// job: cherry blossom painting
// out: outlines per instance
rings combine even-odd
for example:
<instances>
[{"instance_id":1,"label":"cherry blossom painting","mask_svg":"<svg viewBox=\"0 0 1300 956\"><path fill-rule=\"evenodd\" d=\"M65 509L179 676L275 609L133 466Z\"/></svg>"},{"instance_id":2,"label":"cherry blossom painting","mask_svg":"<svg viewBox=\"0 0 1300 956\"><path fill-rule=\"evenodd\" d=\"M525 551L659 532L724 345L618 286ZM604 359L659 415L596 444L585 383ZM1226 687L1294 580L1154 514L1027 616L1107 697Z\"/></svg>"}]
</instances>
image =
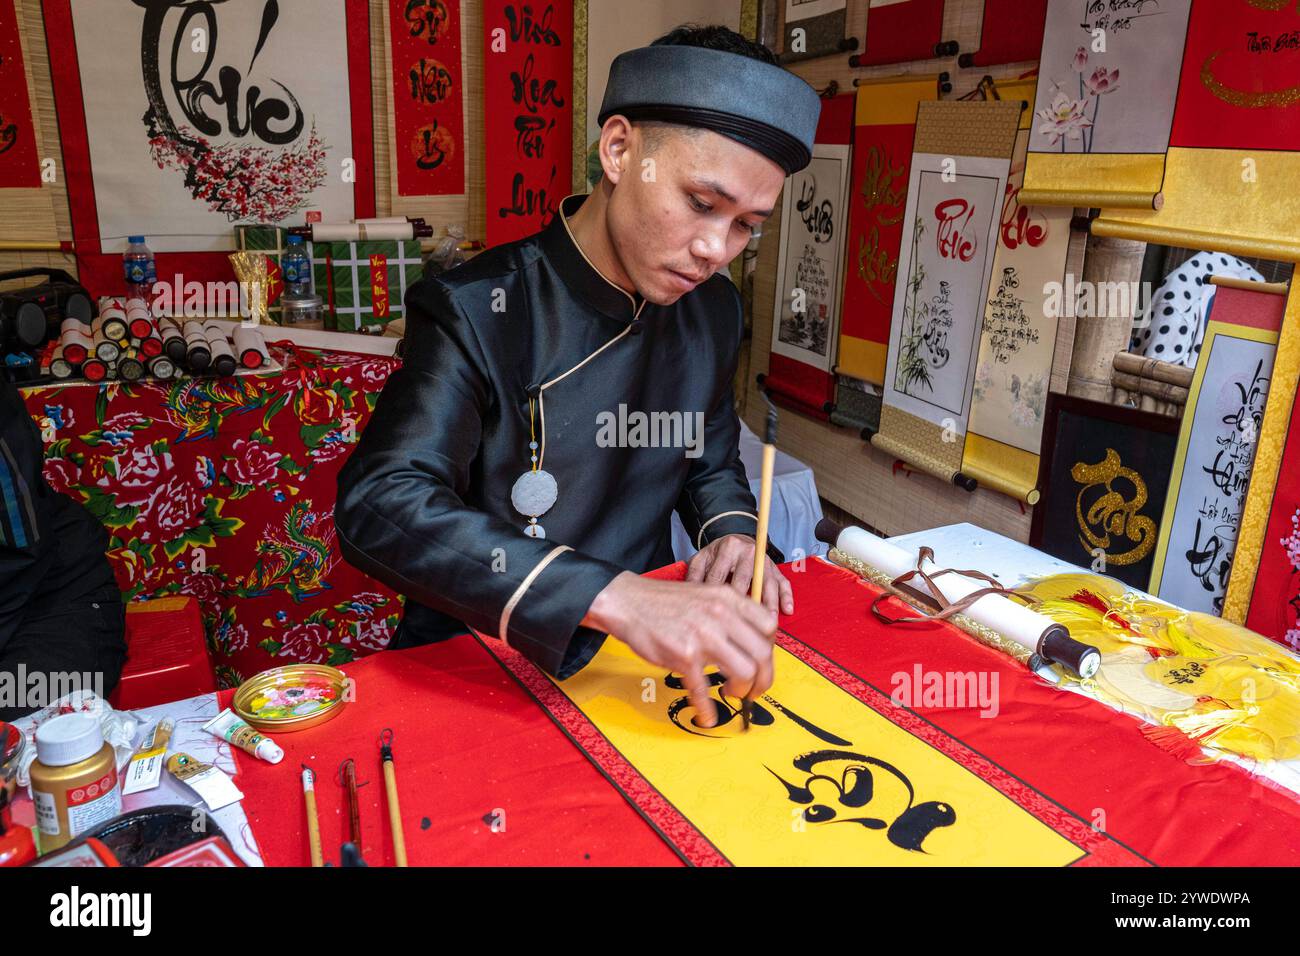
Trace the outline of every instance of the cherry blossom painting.
<instances>
[{"instance_id":1,"label":"cherry blossom painting","mask_svg":"<svg viewBox=\"0 0 1300 956\"><path fill-rule=\"evenodd\" d=\"M205 251L231 248L235 222L302 223L308 210L319 212L324 220L353 218L355 178L349 88L346 0L70 0L102 252L120 252L130 234L145 234L155 251Z\"/></svg>"}]
</instances>

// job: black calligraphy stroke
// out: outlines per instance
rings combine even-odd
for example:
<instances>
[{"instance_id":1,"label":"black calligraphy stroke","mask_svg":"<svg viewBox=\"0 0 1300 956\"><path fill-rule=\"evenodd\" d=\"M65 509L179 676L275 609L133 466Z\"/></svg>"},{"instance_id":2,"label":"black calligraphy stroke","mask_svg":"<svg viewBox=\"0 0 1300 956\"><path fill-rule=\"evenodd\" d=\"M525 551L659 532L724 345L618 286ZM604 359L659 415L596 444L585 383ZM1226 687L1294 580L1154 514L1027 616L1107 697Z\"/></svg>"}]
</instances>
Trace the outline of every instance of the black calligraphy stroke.
<instances>
[{"instance_id":1,"label":"black calligraphy stroke","mask_svg":"<svg viewBox=\"0 0 1300 956\"><path fill-rule=\"evenodd\" d=\"M764 767L783 784L791 801L805 806L804 819L812 823L855 823L872 830L886 829L889 841L902 849L924 853L923 842L936 829L953 825L957 819L955 810L948 804L936 801L915 804L915 790L907 776L891 764L867 755L845 750L831 749L802 754L793 761L794 768L809 775L802 786L792 784L770 768ZM838 792L837 802L843 807L854 810L866 807L875 796L875 778L871 771L872 765L895 777L907 789L908 806L890 822L873 816L838 817L835 809L825 804L815 803L811 788L813 781L829 782ZM838 778L817 771L818 764L852 761L856 763L843 769Z\"/></svg>"}]
</instances>

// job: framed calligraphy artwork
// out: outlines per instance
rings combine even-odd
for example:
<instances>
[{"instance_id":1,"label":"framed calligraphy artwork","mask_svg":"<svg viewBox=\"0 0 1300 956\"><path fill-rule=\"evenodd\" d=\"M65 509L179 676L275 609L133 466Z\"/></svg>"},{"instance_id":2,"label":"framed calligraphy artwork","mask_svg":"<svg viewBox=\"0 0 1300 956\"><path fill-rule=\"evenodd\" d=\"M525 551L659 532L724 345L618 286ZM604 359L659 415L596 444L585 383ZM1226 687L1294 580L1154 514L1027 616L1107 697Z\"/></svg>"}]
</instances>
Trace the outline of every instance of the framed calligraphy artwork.
<instances>
[{"instance_id":1,"label":"framed calligraphy artwork","mask_svg":"<svg viewBox=\"0 0 1300 956\"><path fill-rule=\"evenodd\" d=\"M308 213L336 222L375 215L370 90L368 13L364 0L201 0L43 0L80 279L95 292L121 289L121 255L130 234L144 234L156 253L159 277L225 281L233 277L225 254L235 246L233 223L254 222L282 225L301 223Z\"/></svg>"},{"instance_id":2,"label":"framed calligraphy artwork","mask_svg":"<svg viewBox=\"0 0 1300 956\"><path fill-rule=\"evenodd\" d=\"M1285 293L1226 287L1217 289L1186 405L1150 585L1151 593L1184 609L1221 615L1273 370L1274 358L1285 306Z\"/></svg>"},{"instance_id":3,"label":"framed calligraphy artwork","mask_svg":"<svg viewBox=\"0 0 1300 956\"><path fill-rule=\"evenodd\" d=\"M1161 189L1191 0L1048 0L1023 197L1026 204L1154 208Z\"/></svg>"},{"instance_id":4,"label":"framed calligraphy artwork","mask_svg":"<svg viewBox=\"0 0 1300 956\"><path fill-rule=\"evenodd\" d=\"M884 380L893 302L918 103L939 99L938 75L862 82L857 91L842 321L837 371L880 386Z\"/></svg>"},{"instance_id":5,"label":"framed calligraphy artwork","mask_svg":"<svg viewBox=\"0 0 1300 956\"><path fill-rule=\"evenodd\" d=\"M486 0L484 7L484 130L486 155L492 158L485 168L486 242L490 246L518 239L543 229L553 218L563 197L569 194L572 172L573 53L573 6L569 3L508 0Z\"/></svg>"},{"instance_id":6,"label":"framed calligraphy artwork","mask_svg":"<svg viewBox=\"0 0 1300 956\"><path fill-rule=\"evenodd\" d=\"M823 101L810 165L788 177L783 190L773 329L769 367L762 383L776 401L826 421L834 391L833 365L838 338L847 219L846 194L849 178L854 95L847 94Z\"/></svg>"},{"instance_id":7,"label":"framed calligraphy artwork","mask_svg":"<svg viewBox=\"0 0 1300 956\"><path fill-rule=\"evenodd\" d=\"M1300 7L1280 0L1220 0L1214 3L1197 2L1191 11L1162 193L1164 204L1159 210L1105 209L1093 226L1096 234L1287 261L1300 261L1300 195L1294 186L1300 179Z\"/></svg>"},{"instance_id":8,"label":"framed calligraphy artwork","mask_svg":"<svg viewBox=\"0 0 1300 956\"><path fill-rule=\"evenodd\" d=\"M1032 116L1027 109L1021 113L1012 165L1000 211L994 262L982 316L969 423L961 467L962 473L993 489L1030 504L1038 500L1037 481L1043 421L1057 347L1059 308L1052 308L1048 290L1063 286L1071 240L1070 222L1074 210L1063 207L1025 206L1019 201ZM997 84L997 91L1002 100L1023 100L1033 96L1033 81Z\"/></svg>"},{"instance_id":9,"label":"framed calligraphy artwork","mask_svg":"<svg viewBox=\"0 0 1300 956\"><path fill-rule=\"evenodd\" d=\"M1289 294L1273 367L1272 379L1239 528L1222 617L1300 651L1300 421L1295 402L1300 376L1300 296Z\"/></svg>"},{"instance_id":10,"label":"framed calligraphy artwork","mask_svg":"<svg viewBox=\"0 0 1300 956\"><path fill-rule=\"evenodd\" d=\"M391 74L397 190L397 196L459 195L465 192L465 133L460 0L388 0Z\"/></svg>"},{"instance_id":11,"label":"framed calligraphy artwork","mask_svg":"<svg viewBox=\"0 0 1300 956\"><path fill-rule=\"evenodd\" d=\"M0 188L39 188L41 184L34 117L32 112L18 20L13 0L0 0Z\"/></svg>"},{"instance_id":12,"label":"framed calligraphy artwork","mask_svg":"<svg viewBox=\"0 0 1300 956\"><path fill-rule=\"evenodd\" d=\"M959 471L968 418L979 335L1020 111L1020 102L937 102L920 103L904 219L904 233L894 297L880 431L871 437L872 444L930 474L950 482Z\"/></svg>"},{"instance_id":13,"label":"framed calligraphy artwork","mask_svg":"<svg viewBox=\"0 0 1300 956\"><path fill-rule=\"evenodd\" d=\"M1168 416L1052 393L1048 398L1038 487L1043 495L1033 511L1029 543L1040 550L1081 567L1105 574L1145 591L1149 584L1177 444L1178 420Z\"/></svg>"}]
</instances>

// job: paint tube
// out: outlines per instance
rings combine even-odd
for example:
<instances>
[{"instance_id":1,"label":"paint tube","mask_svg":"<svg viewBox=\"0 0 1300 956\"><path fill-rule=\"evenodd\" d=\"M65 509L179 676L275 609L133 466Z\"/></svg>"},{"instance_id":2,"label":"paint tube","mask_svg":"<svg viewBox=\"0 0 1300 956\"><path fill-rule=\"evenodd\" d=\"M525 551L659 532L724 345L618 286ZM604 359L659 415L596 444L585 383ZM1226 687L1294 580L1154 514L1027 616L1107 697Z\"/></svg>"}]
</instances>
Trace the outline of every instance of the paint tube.
<instances>
[{"instance_id":1,"label":"paint tube","mask_svg":"<svg viewBox=\"0 0 1300 956\"><path fill-rule=\"evenodd\" d=\"M127 768L123 785L123 794L128 795L155 788L159 785L162 770L165 760L165 753L174 728L174 719L165 718L157 724L149 738L145 741L132 758Z\"/></svg>"},{"instance_id":2,"label":"paint tube","mask_svg":"<svg viewBox=\"0 0 1300 956\"><path fill-rule=\"evenodd\" d=\"M211 765L197 760L187 753L174 753L167 761L168 771L178 780L184 783L202 798L209 810L215 811L241 800L244 796L225 772Z\"/></svg>"},{"instance_id":3,"label":"paint tube","mask_svg":"<svg viewBox=\"0 0 1300 956\"><path fill-rule=\"evenodd\" d=\"M258 732L231 710L226 709L204 725L203 729L241 749L270 763L275 764L283 760L284 752L276 743Z\"/></svg>"}]
</instances>

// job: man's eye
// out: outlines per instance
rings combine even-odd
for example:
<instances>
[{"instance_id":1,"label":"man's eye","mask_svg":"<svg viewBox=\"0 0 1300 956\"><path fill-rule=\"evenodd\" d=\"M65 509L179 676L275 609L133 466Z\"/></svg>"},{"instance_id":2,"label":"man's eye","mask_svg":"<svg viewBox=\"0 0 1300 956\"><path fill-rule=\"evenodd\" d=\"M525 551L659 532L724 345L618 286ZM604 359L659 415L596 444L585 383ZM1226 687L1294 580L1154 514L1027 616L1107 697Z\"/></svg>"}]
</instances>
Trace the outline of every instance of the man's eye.
<instances>
[{"instance_id":1,"label":"man's eye","mask_svg":"<svg viewBox=\"0 0 1300 956\"><path fill-rule=\"evenodd\" d=\"M754 234L757 228L756 226L742 220L736 220L737 223L745 233Z\"/></svg>"},{"instance_id":2,"label":"man's eye","mask_svg":"<svg viewBox=\"0 0 1300 956\"><path fill-rule=\"evenodd\" d=\"M692 194L690 200L692 207L698 211L703 212L710 211L712 207L704 203Z\"/></svg>"}]
</instances>

